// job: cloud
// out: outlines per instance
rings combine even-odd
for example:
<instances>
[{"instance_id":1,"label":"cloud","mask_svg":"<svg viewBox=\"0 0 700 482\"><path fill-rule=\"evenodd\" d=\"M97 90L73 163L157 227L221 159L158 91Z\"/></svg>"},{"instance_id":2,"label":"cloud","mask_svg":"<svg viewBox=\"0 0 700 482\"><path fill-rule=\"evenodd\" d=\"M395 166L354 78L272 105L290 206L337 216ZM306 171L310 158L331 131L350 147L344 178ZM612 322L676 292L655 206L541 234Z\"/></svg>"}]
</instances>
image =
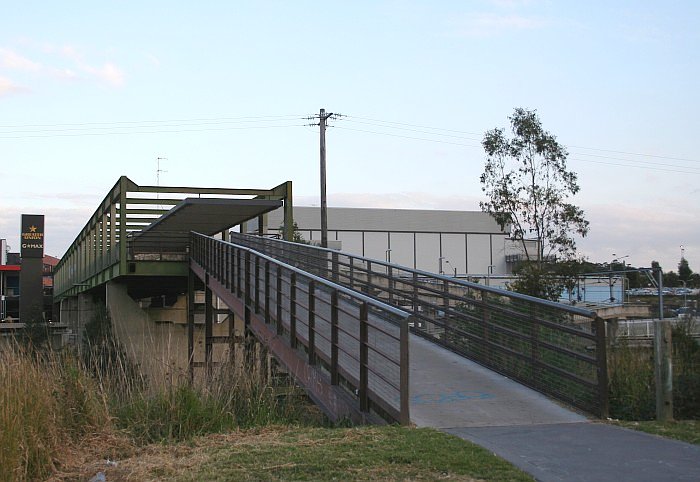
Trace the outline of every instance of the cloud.
<instances>
[{"instance_id":1,"label":"cloud","mask_svg":"<svg viewBox=\"0 0 700 482\"><path fill-rule=\"evenodd\" d=\"M119 68L113 64L108 62L99 68L96 68L85 65L82 69L86 72L108 84L114 87L120 87L124 85L125 79L124 72Z\"/></svg>"},{"instance_id":2,"label":"cloud","mask_svg":"<svg viewBox=\"0 0 700 482\"><path fill-rule=\"evenodd\" d=\"M4 48L0 48L0 66L10 70L37 71L41 70L41 65L26 58L9 49Z\"/></svg>"},{"instance_id":3,"label":"cloud","mask_svg":"<svg viewBox=\"0 0 700 482\"><path fill-rule=\"evenodd\" d=\"M15 83L9 79L4 77L0 77L0 97L1 97L17 93L27 92L28 89L19 85Z\"/></svg>"},{"instance_id":4,"label":"cloud","mask_svg":"<svg viewBox=\"0 0 700 482\"><path fill-rule=\"evenodd\" d=\"M466 16L463 20L457 20L453 21L453 29L455 34L459 36L474 37L486 37L498 35L507 32L538 29L546 25L546 21L542 18L512 14L479 13L475 13Z\"/></svg>"},{"instance_id":5,"label":"cloud","mask_svg":"<svg viewBox=\"0 0 700 482\"><path fill-rule=\"evenodd\" d=\"M125 84L126 76L124 70L107 57L101 64L92 60L79 48L69 45L36 44L29 42L24 42L24 48L29 50L42 59L42 63L31 60L27 57L9 48L0 47L0 67L11 70L31 75L31 80L94 81L115 88L121 87ZM6 79L0 86L0 96L20 90L16 84Z\"/></svg>"}]
</instances>

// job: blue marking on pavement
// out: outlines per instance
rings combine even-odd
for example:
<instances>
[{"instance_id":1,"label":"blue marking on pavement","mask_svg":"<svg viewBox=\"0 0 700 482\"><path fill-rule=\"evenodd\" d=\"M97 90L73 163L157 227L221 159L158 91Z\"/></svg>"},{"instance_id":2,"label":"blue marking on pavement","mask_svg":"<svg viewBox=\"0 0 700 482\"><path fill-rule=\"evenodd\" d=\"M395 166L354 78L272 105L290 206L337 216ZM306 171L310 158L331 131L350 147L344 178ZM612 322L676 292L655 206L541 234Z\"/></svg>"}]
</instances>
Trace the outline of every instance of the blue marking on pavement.
<instances>
[{"instance_id":1,"label":"blue marking on pavement","mask_svg":"<svg viewBox=\"0 0 700 482\"><path fill-rule=\"evenodd\" d=\"M427 404L439 404L450 403L468 400L481 400L494 398L494 395L489 393L469 390L465 390L461 391L455 391L447 393L419 394L410 398L409 402L416 405Z\"/></svg>"}]
</instances>

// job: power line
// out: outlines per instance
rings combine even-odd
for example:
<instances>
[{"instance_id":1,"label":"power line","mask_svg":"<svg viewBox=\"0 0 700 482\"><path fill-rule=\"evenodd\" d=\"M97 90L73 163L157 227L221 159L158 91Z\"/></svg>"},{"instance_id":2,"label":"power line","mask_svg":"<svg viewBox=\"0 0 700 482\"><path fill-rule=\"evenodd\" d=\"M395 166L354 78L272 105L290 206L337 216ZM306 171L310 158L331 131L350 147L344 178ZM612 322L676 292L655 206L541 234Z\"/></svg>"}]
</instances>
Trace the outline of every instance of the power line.
<instances>
[{"instance_id":1,"label":"power line","mask_svg":"<svg viewBox=\"0 0 700 482\"><path fill-rule=\"evenodd\" d=\"M46 138L57 137L103 136L118 135L143 134L174 133L200 132L235 130L274 129L277 128L302 127L304 124L291 124L289 125L253 126L233 126L217 128L193 129L157 130L139 130L115 132L87 132L64 134L33 134L14 136L4 136L0 133L0 139Z\"/></svg>"},{"instance_id":2,"label":"power line","mask_svg":"<svg viewBox=\"0 0 700 482\"><path fill-rule=\"evenodd\" d=\"M390 121L373 118L347 115L348 119L359 119L368 121L379 122L386 125L379 126L394 129L401 129L393 126L404 126L423 129L428 129L432 131L439 131L478 136L479 140L483 134L460 130L450 129L439 127L421 125L399 122ZM700 160L687 158L635 152L598 148L570 145L564 145L568 148L573 149L579 149L592 150L600 152L608 152L616 154L622 154L643 157L647 157L680 161L700 163ZM582 155L593 155L591 154L579 153ZM471 140L477 140L475 139L465 138ZM444 135L437 133L435 135Z\"/></svg>"},{"instance_id":3,"label":"power line","mask_svg":"<svg viewBox=\"0 0 700 482\"><path fill-rule=\"evenodd\" d=\"M137 124L158 123L183 122L218 121L245 121L249 119L277 119L284 120L284 118L291 119L302 119L304 115L271 115L267 116L252 116L230 117L199 118L179 119L155 120L127 121L101 122L75 123L38 124L1 125L0 128L13 128L36 127L53 127L76 126L89 126L94 125L98 126L107 125Z\"/></svg>"},{"instance_id":4,"label":"power line","mask_svg":"<svg viewBox=\"0 0 700 482\"><path fill-rule=\"evenodd\" d=\"M671 164L654 163L649 161L643 161L627 159L611 158L609 159L631 162L650 164L650 166L645 165L627 164L616 163L569 157L570 160L622 167L643 169L670 172L690 174L700 174L700 172L695 170L699 168L687 166L679 166ZM363 129L359 129L337 126L338 129L375 134L380 135L444 144L468 147L482 147L479 145L460 143L437 139L433 139L382 132ZM669 169L662 167L652 167L655 166L662 166L675 168L679 169ZM608 158L607 156L597 156Z\"/></svg>"},{"instance_id":5,"label":"power line","mask_svg":"<svg viewBox=\"0 0 700 482\"><path fill-rule=\"evenodd\" d=\"M461 146L470 147L482 147L479 145L467 144L447 141L443 140L436 139L432 139L410 136L375 131L363 129L359 129L339 126L336 126L336 128L345 130L368 133L400 138L411 139L444 144Z\"/></svg>"}]
</instances>

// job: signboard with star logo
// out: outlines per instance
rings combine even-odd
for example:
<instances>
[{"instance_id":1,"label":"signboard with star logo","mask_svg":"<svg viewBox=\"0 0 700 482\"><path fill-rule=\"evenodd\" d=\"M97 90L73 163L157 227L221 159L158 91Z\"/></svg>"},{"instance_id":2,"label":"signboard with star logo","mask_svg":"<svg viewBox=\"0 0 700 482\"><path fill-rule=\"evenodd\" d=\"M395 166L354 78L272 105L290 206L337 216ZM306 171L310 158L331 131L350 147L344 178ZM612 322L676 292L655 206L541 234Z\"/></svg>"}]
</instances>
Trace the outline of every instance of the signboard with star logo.
<instances>
[{"instance_id":1,"label":"signboard with star logo","mask_svg":"<svg viewBox=\"0 0 700 482\"><path fill-rule=\"evenodd\" d=\"M23 214L21 219L21 258L43 258L44 252L44 215L31 215Z\"/></svg>"}]
</instances>

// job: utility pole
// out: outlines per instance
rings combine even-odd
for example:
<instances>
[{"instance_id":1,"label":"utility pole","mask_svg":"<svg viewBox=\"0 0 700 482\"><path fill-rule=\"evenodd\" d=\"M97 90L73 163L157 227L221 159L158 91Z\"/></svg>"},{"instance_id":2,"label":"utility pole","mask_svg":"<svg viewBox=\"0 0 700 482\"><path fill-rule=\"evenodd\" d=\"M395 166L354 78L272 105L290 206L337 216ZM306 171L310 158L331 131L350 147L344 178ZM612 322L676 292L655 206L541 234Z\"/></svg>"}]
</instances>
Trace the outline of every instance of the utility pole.
<instances>
[{"instance_id":1,"label":"utility pole","mask_svg":"<svg viewBox=\"0 0 700 482\"><path fill-rule=\"evenodd\" d=\"M321 246L327 249L328 245L327 208L326 179L326 145L325 138L326 124L328 119L340 117L340 114L326 113L325 109L321 109L318 116L320 131L320 178L321 212ZM315 117L311 117L311 119L315 119Z\"/></svg>"},{"instance_id":2,"label":"utility pole","mask_svg":"<svg viewBox=\"0 0 700 482\"><path fill-rule=\"evenodd\" d=\"M654 366L655 370L656 416L657 420L661 422L666 422L673 419L673 393L672 370L672 335L670 323L664 322L663 293L663 272L659 268L658 274L659 310L659 320L655 322L654 339Z\"/></svg>"}]
</instances>

